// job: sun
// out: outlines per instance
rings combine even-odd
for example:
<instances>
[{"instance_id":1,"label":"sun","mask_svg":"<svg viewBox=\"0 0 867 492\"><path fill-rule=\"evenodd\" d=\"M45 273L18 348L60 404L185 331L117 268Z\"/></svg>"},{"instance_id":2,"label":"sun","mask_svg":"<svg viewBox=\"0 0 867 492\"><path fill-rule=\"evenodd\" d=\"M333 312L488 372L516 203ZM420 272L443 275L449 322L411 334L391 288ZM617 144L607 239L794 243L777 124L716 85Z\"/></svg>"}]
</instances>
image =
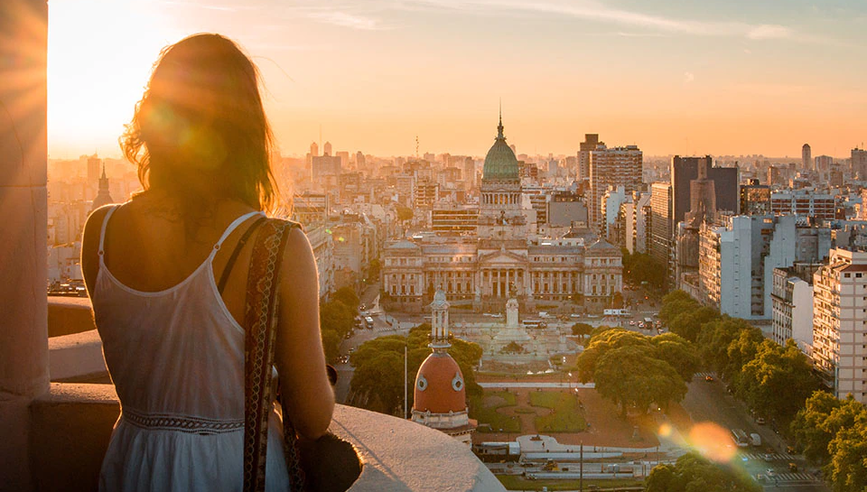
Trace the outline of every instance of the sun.
<instances>
[{"instance_id":1,"label":"sun","mask_svg":"<svg viewBox=\"0 0 867 492\"><path fill-rule=\"evenodd\" d=\"M171 42L171 24L153 7L157 2L114 0L50 0L49 5L48 46L48 136L50 157L76 157L80 154L98 151L102 155L119 155L117 139L132 115L135 103L141 96L152 66L163 47Z\"/></svg>"}]
</instances>

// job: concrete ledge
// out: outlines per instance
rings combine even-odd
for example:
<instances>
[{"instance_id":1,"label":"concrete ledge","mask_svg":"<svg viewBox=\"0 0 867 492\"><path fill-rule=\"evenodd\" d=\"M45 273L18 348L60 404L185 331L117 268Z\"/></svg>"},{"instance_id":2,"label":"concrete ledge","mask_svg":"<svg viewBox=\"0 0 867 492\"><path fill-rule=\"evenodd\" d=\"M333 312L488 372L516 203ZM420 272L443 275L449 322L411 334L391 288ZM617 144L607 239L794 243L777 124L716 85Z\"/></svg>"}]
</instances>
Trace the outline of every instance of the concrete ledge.
<instances>
[{"instance_id":1,"label":"concrete ledge","mask_svg":"<svg viewBox=\"0 0 867 492\"><path fill-rule=\"evenodd\" d=\"M352 407L337 405L329 431L354 445L364 466L358 480L349 490L353 492L362 491L500 491L505 489L497 479L471 451L469 447L443 433L409 421Z\"/></svg>"},{"instance_id":2,"label":"concrete ledge","mask_svg":"<svg viewBox=\"0 0 867 492\"><path fill-rule=\"evenodd\" d=\"M30 462L34 489L42 491L86 490L97 490L99 472L114 424L118 417L120 409L113 385L95 384L64 384L52 383L49 393L33 401L30 406Z\"/></svg>"},{"instance_id":3,"label":"concrete ledge","mask_svg":"<svg viewBox=\"0 0 867 492\"><path fill-rule=\"evenodd\" d=\"M87 332L96 328L94 322L92 314L91 301L87 298L65 297L58 297L48 296L48 334L49 338L77 333Z\"/></svg>"},{"instance_id":4,"label":"concrete ledge","mask_svg":"<svg viewBox=\"0 0 867 492\"><path fill-rule=\"evenodd\" d=\"M51 381L58 381L96 374L103 374L107 372L102 352L101 340L96 329L84 332L50 338L48 342L49 350L49 372Z\"/></svg>"},{"instance_id":5,"label":"concrete ledge","mask_svg":"<svg viewBox=\"0 0 867 492\"><path fill-rule=\"evenodd\" d=\"M466 446L442 433L408 421L338 404L329 431L352 445L352 450L345 445L335 454L335 447L319 447L315 449L330 450L327 454L307 458L324 464L321 468L333 467L337 470L358 470L358 458L363 464L361 474L348 490L355 491L494 491L505 490L499 482ZM120 410L114 386L102 384L68 384L52 383L49 393L33 401L29 409L31 424L29 457L35 489L43 491L96 490L101 463ZM353 448L358 457L352 455Z\"/></svg>"}]
</instances>

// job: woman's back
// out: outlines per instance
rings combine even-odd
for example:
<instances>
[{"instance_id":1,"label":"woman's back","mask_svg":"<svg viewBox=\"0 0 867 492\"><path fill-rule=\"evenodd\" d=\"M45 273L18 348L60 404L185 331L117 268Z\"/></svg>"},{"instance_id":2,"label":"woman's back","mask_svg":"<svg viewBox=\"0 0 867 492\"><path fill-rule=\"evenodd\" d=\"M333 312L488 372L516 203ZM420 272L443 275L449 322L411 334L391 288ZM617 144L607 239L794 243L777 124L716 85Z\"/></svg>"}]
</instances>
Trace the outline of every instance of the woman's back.
<instances>
[{"instance_id":1,"label":"woman's back","mask_svg":"<svg viewBox=\"0 0 867 492\"><path fill-rule=\"evenodd\" d=\"M216 286L214 262L227 238L238 228L248 227L259 212L247 212L230 223L208 249L179 247L183 242L176 224L164 217L149 215L146 203L128 204L129 210L113 208L106 213L102 223L100 238L103 243L98 251L99 270L93 290L93 304L96 323L103 343L106 360L125 412L172 414L242 421L244 409L243 391L244 329L230 312ZM228 296L237 297L240 290L234 287ZM187 258L183 258L185 249L195 251Z\"/></svg>"}]
</instances>

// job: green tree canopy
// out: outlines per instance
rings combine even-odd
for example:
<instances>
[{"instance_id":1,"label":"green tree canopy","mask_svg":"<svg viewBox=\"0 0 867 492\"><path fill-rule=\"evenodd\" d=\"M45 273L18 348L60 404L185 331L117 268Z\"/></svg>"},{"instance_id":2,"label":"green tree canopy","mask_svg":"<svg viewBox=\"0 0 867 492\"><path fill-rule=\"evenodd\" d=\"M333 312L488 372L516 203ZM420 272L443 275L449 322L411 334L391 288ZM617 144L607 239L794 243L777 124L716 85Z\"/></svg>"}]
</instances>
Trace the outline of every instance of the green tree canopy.
<instances>
[{"instance_id":1,"label":"green tree canopy","mask_svg":"<svg viewBox=\"0 0 867 492\"><path fill-rule=\"evenodd\" d=\"M687 390L686 384L671 365L662 360L654 358L648 347L635 345L616 348L607 352L599 358L594 376L597 391L604 397L610 399L620 406L622 416L626 415L628 409L633 408L645 413L652 402L665 407L671 401L681 401L686 394Z\"/></svg>"},{"instance_id":2,"label":"green tree canopy","mask_svg":"<svg viewBox=\"0 0 867 492\"><path fill-rule=\"evenodd\" d=\"M594 329L592 325L582 322L578 322L573 325L571 329L572 335L585 337L591 334Z\"/></svg>"},{"instance_id":3,"label":"green tree canopy","mask_svg":"<svg viewBox=\"0 0 867 492\"><path fill-rule=\"evenodd\" d=\"M328 329L321 329L321 338L325 355L326 361L331 364L335 363L340 355L339 346L341 338L334 330Z\"/></svg>"},{"instance_id":4,"label":"green tree canopy","mask_svg":"<svg viewBox=\"0 0 867 492\"><path fill-rule=\"evenodd\" d=\"M670 331L679 335L692 342L696 342L703 326L711 321L718 319L720 315L716 308L704 306L693 310L684 311L674 316L668 324ZM687 300L685 305L691 305Z\"/></svg>"},{"instance_id":5,"label":"green tree canopy","mask_svg":"<svg viewBox=\"0 0 867 492\"><path fill-rule=\"evenodd\" d=\"M668 362L678 373L685 382L691 381L694 375L700 368L701 364L697 354L697 350L693 344L679 335L672 333L666 333L661 335L651 338L651 342L656 348L657 358Z\"/></svg>"},{"instance_id":6,"label":"green tree canopy","mask_svg":"<svg viewBox=\"0 0 867 492\"><path fill-rule=\"evenodd\" d=\"M642 334L619 328L607 328L600 332L601 327L594 330L588 345L578 358L576 364L579 380L586 382L593 380L598 359L611 350L626 346L640 346L650 349L651 345L649 338Z\"/></svg>"},{"instance_id":7,"label":"green tree canopy","mask_svg":"<svg viewBox=\"0 0 867 492\"><path fill-rule=\"evenodd\" d=\"M695 452L690 452L680 457L674 465L661 465L654 467L646 481L645 488L646 492L758 492L763 489L747 475L733 467L712 462Z\"/></svg>"},{"instance_id":8,"label":"green tree canopy","mask_svg":"<svg viewBox=\"0 0 867 492\"><path fill-rule=\"evenodd\" d=\"M631 254L624 248L622 261L624 280L634 285L638 285L645 281L650 285L656 288L660 288L664 285L666 278L666 270L665 266L656 261L651 255L644 253L637 253Z\"/></svg>"},{"instance_id":9,"label":"green tree canopy","mask_svg":"<svg viewBox=\"0 0 867 492\"><path fill-rule=\"evenodd\" d=\"M348 286L344 286L336 291L333 295L331 299L342 303L353 310L353 315L357 314L357 309L360 303L360 299L353 288Z\"/></svg>"},{"instance_id":10,"label":"green tree canopy","mask_svg":"<svg viewBox=\"0 0 867 492\"><path fill-rule=\"evenodd\" d=\"M788 423L804 405L805 401L818 386L809 361L792 340L788 341L786 347L782 347L770 340L765 340L758 346L755 358L744 365L742 372L738 379L737 389L739 396L743 397L752 408L765 415Z\"/></svg>"},{"instance_id":11,"label":"green tree canopy","mask_svg":"<svg viewBox=\"0 0 867 492\"><path fill-rule=\"evenodd\" d=\"M840 429L829 444L828 448L831 455L831 462L825 467L826 477L829 478L835 492L862 492L867 490L867 422L862 418L852 427Z\"/></svg>"},{"instance_id":12,"label":"green tree canopy","mask_svg":"<svg viewBox=\"0 0 867 492\"><path fill-rule=\"evenodd\" d=\"M813 463L826 463L830 457L828 450L829 444L841 428L848 428L853 426L861 415L865 413L865 408L850 395L846 400L840 400L830 393L823 391L816 391L806 402L804 406L797 414L791 424L790 428L799 448L803 451L805 457Z\"/></svg>"},{"instance_id":13,"label":"green tree canopy","mask_svg":"<svg viewBox=\"0 0 867 492\"><path fill-rule=\"evenodd\" d=\"M320 325L323 330L327 329L336 332L340 338L352 330L356 313L354 309L339 301L334 300L320 303Z\"/></svg>"},{"instance_id":14,"label":"green tree canopy","mask_svg":"<svg viewBox=\"0 0 867 492\"><path fill-rule=\"evenodd\" d=\"M761 338L761 332L742 319L723 316L718 319L707 323L703 328L698 338L698 344L700 348L702 358L709 367L717 372L722 377L732 376L728 349L731 343L740 336L741 330L755 330ZM735 368L737 372L741 368Z\"/></svg>"}]
</instances>

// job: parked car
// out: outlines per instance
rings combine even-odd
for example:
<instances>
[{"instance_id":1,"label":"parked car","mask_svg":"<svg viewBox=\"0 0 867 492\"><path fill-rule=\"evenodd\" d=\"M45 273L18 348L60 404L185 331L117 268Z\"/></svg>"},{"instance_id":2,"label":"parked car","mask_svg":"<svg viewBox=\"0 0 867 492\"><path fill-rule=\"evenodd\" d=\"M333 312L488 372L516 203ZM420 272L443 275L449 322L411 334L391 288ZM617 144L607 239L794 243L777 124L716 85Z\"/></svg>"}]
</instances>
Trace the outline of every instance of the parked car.
<instances>
[{"instance_id":1,"label":"parked car","mask_svg":"<svg viewBox=\"0 0 867 492\"><path fill-rule=\"evenodd\" d=\"M799 470L799 469L796 463L792 462L791 461L788 465L788 468L790 472L798 472Z\"/></svg>"},{"instance_id":2,"label":"parked car","mask_svg":"<svg viewBox=\"0 0 867 492\"><path fill-rule=\"evenodd\" d=\"M708 382L713 382L714 380L714 378L712 376L708 375L706 376L705 377L705 381Z\"/></svg>"},{"instance_id":3,"label":"parked car","mask_svg":"<svg viewBox=\"0 0 867 492\"><path fill-rule=\"evenodd\" d=\"M756 420L755 420L758 425L765 425L766 422L764 418L762 417L757 417Z\"/></svg>"}]
</instances>

